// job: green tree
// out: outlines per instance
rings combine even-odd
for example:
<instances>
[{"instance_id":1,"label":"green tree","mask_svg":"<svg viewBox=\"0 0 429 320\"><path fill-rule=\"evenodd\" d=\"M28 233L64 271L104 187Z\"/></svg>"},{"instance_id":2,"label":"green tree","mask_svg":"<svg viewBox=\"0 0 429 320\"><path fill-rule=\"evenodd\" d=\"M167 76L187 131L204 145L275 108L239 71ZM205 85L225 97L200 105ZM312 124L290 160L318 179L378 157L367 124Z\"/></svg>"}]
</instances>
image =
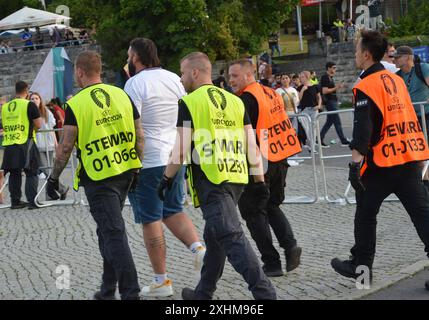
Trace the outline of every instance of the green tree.
<instances>
[{"instance_id":1,"label":"green tree","mask_svg":"<svg viewBox=\"0 0 429 320\"><path fill-rule=\"evenodd\" d=\"M429 33L429 19L427 18L429 15L429 1L412 0L409 4L408 10L406 15L401 18L398 23L394 23L391 21L388 22L389 26L389 36L394 37L400 37L410 35L420 35Z\"/></svg>"},{"instance_id":2,"label":"green tree","mask_svg":"<svg viewBox=\"0 0 429 320\"><path fill-rule=\"evenodd\" d=\"M0 19L2 19L15 12L21 9L25 6L32 8L40 9L44 8L39 0L18 0L14 1L8 0L0 0Z\"/></svg>"},{"instance_id":3,"label":"green tree","mask_svg":"<svg viewBox=\"0 0 429 320\"><path fill-rule=\"evenodd\" d=\"M206 52L212 60L223 59L233 59L246 54L256 54L260 52L261 45L272 31L279 29L299 0L143 0L111 0L107 1L93 0L89 1L75 0L55 0L50 9L62 3L70 7L73 26L84 27L93 27L97 30L96 37L103 49L103 58L109 66L117 69L122 67L126 60L128 47L130 40L136 37L147 37L153 39L157 45L163 65L177 71L180 58L190 52L198 50Z\"/></svg>"}]
</instances>

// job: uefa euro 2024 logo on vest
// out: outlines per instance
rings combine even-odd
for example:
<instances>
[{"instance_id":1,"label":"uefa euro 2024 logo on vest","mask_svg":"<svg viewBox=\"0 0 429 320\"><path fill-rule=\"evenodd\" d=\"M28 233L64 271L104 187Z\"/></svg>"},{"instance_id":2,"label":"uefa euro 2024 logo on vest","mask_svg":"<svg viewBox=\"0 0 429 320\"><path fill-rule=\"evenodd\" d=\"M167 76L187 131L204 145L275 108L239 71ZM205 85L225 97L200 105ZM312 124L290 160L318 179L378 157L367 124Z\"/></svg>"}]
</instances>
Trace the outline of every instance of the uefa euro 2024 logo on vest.
<instances>
[{"instance_id":1,"label":"uefa euro 2024 logo on vest","mask_svg":"<svg viewBox=\"0 0 429 320\"><path fill-rule=\"evenodd\" d=\"M8 107L8 111L11 112L15 112L15 111L17 107L17 105L15 101L13 101L9 103Z\"/></svg>"},{"instance_id":2,"label":"uefa euro 2024 logo on vest","mask_svg":"<svg viewBox=\"0 0 429 320\"><path fill-rule=\"evenodd\" d=\"M111 101L110 95L103 89L101 88L97 88L93 90L92 90L90 94L92 99L97 106L102 109L110 107Z\"/></svg>"},{"instance_id":3,"label":"uefa euro 2024 logo on vest","mask_svg":"<svg viewBox=\"0 0 429 320\"><path fill-rule=\"evenodd\" d=\"M223 112L226 108L227 107L227 103L225 95L219 89L215 88L209 88L207 92L212 103L216 108L221 110L223 111L220 111L215 115L219 118L223 118L225 117L225 113Z\"/></svg>"}]
</instances>

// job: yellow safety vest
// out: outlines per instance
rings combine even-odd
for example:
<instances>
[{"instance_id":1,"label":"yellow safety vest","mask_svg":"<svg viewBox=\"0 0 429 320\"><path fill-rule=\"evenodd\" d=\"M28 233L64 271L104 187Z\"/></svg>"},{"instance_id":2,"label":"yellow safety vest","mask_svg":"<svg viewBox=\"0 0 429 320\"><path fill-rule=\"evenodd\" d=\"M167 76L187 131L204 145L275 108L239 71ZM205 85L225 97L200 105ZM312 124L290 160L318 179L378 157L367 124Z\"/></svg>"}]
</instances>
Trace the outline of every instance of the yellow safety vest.
<instances>
[{"instance_id":1,"label":"yellow safety vest","mask_svg":"<svg viewBox=\"0 0 429 320\"><path fill-rule=\"evenodd\" d=\"M211 183L218 185L224 182L238 184L248 184L247 149L243 122L245 111L244 105L240 98L224 90L211 85L206 85L199 88L190 94L182 98L189 110L194 128L193 139L200 167ZM188 169L188 179L195 208L199 206L197 195L193 187L192 174Z\"/></svg>"},{"instance_id":2,"label":"yellow safety vest","mask_svg":"<svg viewBox=\"0 0 429 320\"><path fill-rule=\"evenodd\" d=\"M30 124L28 116L28 107L29 101L24 99L17 98L2 106L2 120L4 136L3 141L3 146L18 145L24 144L28 141Z\"/></svg>"},{"instance_id":3,"label":"yellow safety vest","mask_svg":"<svg viewBox=\"0 0 429 320\"><path fill-rule=\"evenodd\" d=\"M82 164L90 180L97 181L112 177L133 169L141 168L142 166L135 148L136 138L132 105L130 99L124 91L116 87L104 84L98 84L86 88L81 91L67 103L73 112L77 121L78 131L78 135L76 146L80 153L79 165L76 171L74 183L74 189L77 190L79 183L79 175Z\"/></svg>"}]
</instances>

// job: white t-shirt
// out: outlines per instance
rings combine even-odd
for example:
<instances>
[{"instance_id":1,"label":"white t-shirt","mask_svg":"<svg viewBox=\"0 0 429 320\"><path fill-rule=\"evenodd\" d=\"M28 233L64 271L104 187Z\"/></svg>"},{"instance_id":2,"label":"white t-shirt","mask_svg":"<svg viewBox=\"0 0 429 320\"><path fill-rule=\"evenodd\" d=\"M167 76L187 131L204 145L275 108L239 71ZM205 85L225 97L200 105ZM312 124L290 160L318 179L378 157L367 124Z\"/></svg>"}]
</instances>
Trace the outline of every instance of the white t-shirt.
<instances>
[{"instance_id":1,"label":"white t-shirt","mask_svg":"<svg viewBox=\"0 0 429 320\"><path fill-rule=\"evenodd\" d=\"M390 72L395 73L400 70L398 69L400 68L397 68L395 64L390 63L386 61L379 61L382 63L386 70L390 71Z\"/></svg>"},{"instance_id":2,"label":"white t-shirt","mask_svg":"<svg viewBox=\"0 0 429 320\"><path fill-rule=\"evenodd\" d=\"M161 68L152 68L143 70L127 81L124 89L131 98L140 114L142 126L144 131L144 157L142 165L144 169L163 166L167 165L168 159L175 142L178 111L178 102L186 93L177 75Z\"/></svg>"},{"instance_id":3,"label":"white t-shirt","mask_svg":"<svg viewBox=\"0 0 429 320\"><path fill-rule=\"evenodd\" d=\"M51 133L36 133L36 144L40 152L53 151L55 148L55 143L56 137L54 132L49 132ZM42 116L43 123L40 129L43 130L53 130L55 125L56 125L56 121L54 116L51 111L46 108L45 112L46 112L48 116L48 119L47 123L43 117Z\"/></svg>"},{"instance_id":4,"label":"white t-shirt","mask_svg":"<svg viewBox=\"0 0 429 320\"><path fill-rule=\"evenodd\" d=\"M299 94L296 89L290 86L287 88L279 88L275 91L278 93L282 96L284 100L289 100L289 95L293 100L293 104L295 108L295 112L297 112L297 108L299 104ZM287 96L285 92L287 92L288 95Z\"/></svg>"}]
</instances>

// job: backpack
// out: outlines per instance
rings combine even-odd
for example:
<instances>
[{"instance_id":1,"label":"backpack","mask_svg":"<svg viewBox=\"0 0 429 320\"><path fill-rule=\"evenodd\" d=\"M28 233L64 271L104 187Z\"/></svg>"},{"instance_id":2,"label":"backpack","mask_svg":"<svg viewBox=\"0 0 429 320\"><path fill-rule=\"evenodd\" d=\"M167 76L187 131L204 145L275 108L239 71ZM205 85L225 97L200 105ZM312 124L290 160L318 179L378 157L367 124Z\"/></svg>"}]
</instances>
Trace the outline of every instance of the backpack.
<instances>
[{"instance_id":1,"label":"backpack","mask_svg":"<svg viewBox=\"0 0 429 320\"><path fill-rule=\"evenodd\" d=\"M414 67L417 78L420 80L429 88L429 86L426 82L425 78L423 74L421 66L422 62L419 56L418 55L414 55ZM402 72L401 70L400 70L395 73L400 76Z\"/></svg>"}]
</instances>

